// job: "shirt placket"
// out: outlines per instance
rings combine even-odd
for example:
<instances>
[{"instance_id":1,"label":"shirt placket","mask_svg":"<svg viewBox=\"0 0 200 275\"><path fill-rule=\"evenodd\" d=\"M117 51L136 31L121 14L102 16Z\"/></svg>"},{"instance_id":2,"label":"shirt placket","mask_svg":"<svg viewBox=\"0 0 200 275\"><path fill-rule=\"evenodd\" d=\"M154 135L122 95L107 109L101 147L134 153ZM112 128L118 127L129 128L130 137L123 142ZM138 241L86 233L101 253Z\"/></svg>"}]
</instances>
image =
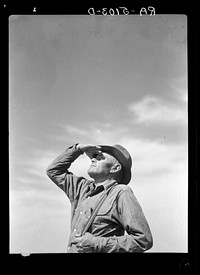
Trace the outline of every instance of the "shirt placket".
<instances>
[{"instance_id":1,"label":"shirt placket","mask_svg":"<svg viewBox=\"0 0 200 275\"><path fill-rule=\"evenodd\" d=\"M92 208L90 204L90 197L89 197L84 200L76 213L77 217L78 216L77 220L74 225L72 229L72 231L70 235L70 239L68 249L69 253L71 248L71 244L72 238L76 235L80 234L82 231L87 221L90 217L92 212Z\"/></svg>"}]
</instances>

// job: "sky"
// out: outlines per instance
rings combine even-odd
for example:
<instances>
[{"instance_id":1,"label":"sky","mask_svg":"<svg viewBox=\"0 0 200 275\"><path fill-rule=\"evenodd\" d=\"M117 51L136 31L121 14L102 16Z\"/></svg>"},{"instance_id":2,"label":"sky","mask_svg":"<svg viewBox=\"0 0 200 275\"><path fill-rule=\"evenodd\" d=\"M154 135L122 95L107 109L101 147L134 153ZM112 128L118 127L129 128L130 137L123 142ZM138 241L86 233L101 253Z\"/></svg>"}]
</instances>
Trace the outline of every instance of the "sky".
<instances>
[{"instance_id":1,"label":"sky","mask_svg":"<svg viewBox=\"0 0 200 275\"><path fill-rule=\"evenodd\" d=\"M70 146L76 143L95 144L121 144L130 152L133 160L131 187L141 206L150 226L155 244L149 252L188 252L187 236L188 220L188 126L187 99L187 17L183 15L162 15L148 16L131 15L127 16L53 15L11 15L9 20L9 187L10 205L9 209L10 227L10 253L65 253L70 231L70 203L66 195L46 176L46 169L50 162ZM89 178L86 171L91 161L83 154L71 165L70 170L75 174Z\"/></svg>"}]
</instances>

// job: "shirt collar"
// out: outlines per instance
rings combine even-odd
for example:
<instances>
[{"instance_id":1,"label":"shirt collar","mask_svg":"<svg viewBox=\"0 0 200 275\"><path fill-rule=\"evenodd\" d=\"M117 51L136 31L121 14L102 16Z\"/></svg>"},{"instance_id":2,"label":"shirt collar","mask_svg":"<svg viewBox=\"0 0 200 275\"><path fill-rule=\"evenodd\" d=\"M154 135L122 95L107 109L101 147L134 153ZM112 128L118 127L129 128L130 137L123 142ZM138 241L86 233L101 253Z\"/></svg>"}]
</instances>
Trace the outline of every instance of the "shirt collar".
<instances>
[{"instance_id":1,"label":"shirt collar","mask_svg":"<svg viewBox=\"0 0 200 275\"><path fill-rule=\"evenodd\" d=\"M116 180L109 180L111 179L105 181L101 184L100 184L97 185L94 180L93 182L92 182L90 186L90 191L92 191L98 187L96 186L99 186L102 185L104 188L106 190L112 186L118 183L117 182Z\"/></svg>"},{"instance_id":2,"label":"shirt collar","mask_svg":"<svg viewBox=\"0 0 200 275\"><path fill-rule=\"evenodd\" d=\"M100 185L101 184L97 185L96 186L95 181L92 181L88 189L89 193L93 192L98 186L103 186L104 190L106 190L110 188L110 187L115 185L118 184L116 180L110 180L110 179L105 181Z\"/></svg>"},{"instance_id":3,"label":"shirt collar","mask_svg":"<svg viewBox=\"0 0 200 275\"><path fill-rule=\"evenodd\" d=\"M105 190L109 189L110 187L118 183L117 182L116 180L107 180L103 183L101 184L103 185Z\"/></svg>"}]
</instances>

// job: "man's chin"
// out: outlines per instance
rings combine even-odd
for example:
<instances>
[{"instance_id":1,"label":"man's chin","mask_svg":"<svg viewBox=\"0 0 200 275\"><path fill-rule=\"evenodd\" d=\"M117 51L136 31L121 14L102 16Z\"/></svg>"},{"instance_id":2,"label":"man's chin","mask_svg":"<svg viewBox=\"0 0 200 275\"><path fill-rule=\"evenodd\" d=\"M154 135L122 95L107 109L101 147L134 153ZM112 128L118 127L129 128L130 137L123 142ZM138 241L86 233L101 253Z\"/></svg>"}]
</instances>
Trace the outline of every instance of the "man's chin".
<instances>
[{"instance_id":1,"label":"man's chin","mask_svg":"<svg viewBox=\"0 0 200 275\"><path fill-rule=\"evenodd\" d=\"M95 172L92 168L89 168L87 172L88 174L91 178L95 178L96 173Z\"/></svg>"}]
</instances>

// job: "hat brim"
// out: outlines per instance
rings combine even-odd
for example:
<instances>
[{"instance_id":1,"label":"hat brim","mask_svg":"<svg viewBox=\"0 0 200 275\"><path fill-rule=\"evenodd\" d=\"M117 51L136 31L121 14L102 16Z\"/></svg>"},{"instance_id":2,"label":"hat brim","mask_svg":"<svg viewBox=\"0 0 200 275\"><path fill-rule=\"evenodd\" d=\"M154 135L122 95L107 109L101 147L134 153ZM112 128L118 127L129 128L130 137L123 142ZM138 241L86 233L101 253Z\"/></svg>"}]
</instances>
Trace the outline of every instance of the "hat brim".
<instances>
[{"instance_id":1,"label":"hat brim","mask_svg":"<svg viewBox=\"0 0 200 275\"><path fill-rule=\"evenodd\" d=\"M116 158L122 166L123 172L123 178L120 183L124 184L128 184L130 182L131 178L131 170L130 166L122 152L118 149L112 146L104 145L99 145L101 148L102 152L108 153L109 154Z\"/></svg>"}]
</instances>

